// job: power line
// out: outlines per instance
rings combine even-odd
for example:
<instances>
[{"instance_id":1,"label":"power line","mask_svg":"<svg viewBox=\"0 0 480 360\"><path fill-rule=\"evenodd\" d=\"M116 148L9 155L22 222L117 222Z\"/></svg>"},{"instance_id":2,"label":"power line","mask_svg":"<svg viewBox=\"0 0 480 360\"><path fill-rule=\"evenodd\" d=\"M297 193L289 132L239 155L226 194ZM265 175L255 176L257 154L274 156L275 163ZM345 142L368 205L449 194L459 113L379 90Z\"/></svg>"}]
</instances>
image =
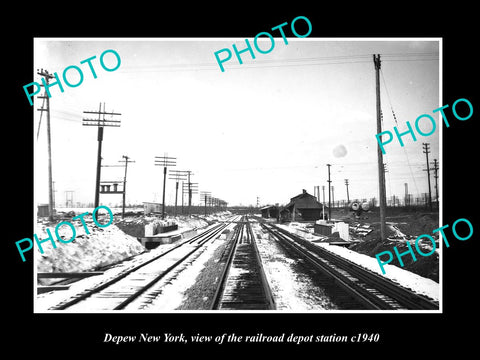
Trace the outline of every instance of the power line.
<instances>
[{"instance_id":1,"label":"power line","mask_svg":"<svg viewBox=\"0 0 480 360\"><path fill-rule=\"evenodd\" d=\"M229 66L230 69L261 68L299 66L312 66L335 65L340 65L354 63L370 63L371 54L362 54L360 55L347 55L301 58L258 60L255 59L255 63L250 64L248 63ZM151 72L174 71L194 71L211 70L218 71L218 64L214 62L210 63L174 64L168 64L146 68L136 67L124 68L122 72ZM381 54L386 57L388 58L383 62L398 61L432 61L439 60L438 53L393 53L389 54ZM418 59L408 58L418 56ZM394 57L407 57L397 59Z\"/></svg>"},{"instance_id":2,"label":"power line","mask_svg":"<svg viewBox=\"0 0 480 360\"><path fill-rule=\"evenodd\" d=\"M385 79L385 77L382 70L380 68L380 72L383 82L388 101L391 109L392 115L396 125L397 125L398 128L398 124L397 119L395 114L390 96L388 90ZM405 147L401 147L403 148L404 156L405 154L407 164L410 171L410 174L417 192L418 194L418 187L415 180L410 162L407 151Z\"/></svg>"}]
</instances>

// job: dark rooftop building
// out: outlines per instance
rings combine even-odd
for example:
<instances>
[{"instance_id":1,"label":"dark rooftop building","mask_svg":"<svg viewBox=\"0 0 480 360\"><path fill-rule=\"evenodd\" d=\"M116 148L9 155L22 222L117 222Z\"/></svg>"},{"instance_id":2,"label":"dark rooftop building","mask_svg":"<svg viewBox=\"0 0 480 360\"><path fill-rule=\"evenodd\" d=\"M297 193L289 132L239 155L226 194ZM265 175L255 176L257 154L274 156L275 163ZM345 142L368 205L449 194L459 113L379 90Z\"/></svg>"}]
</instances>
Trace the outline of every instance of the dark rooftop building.
<instances>
[{"instance_id":1,"label":"dark rooftop building","mask_svg":"<svg viewBox=\"0 0 480 360\"><path fill-rule=\"evenodd\" d=\"M272 205L268 205L261 208L260 210L263 218L278 218L279 212L279 210L277 206Z\"/></svg>"},{"instance_id":2,"label":"dark rooftop building","mask_svg":"<svg viewBox=\"0 0 480 360\"><path fill-rule=\"evenodd\" d=\"M309 194L304 189L303 192L295 197L291 198L290 202L285 206L281 213L282 217L282 220L299 221L314 221L322 218L322 214L323 206L313 195ZM325 218L327 218L327 214L325 214Z\"/></svg>"}]
</instances>

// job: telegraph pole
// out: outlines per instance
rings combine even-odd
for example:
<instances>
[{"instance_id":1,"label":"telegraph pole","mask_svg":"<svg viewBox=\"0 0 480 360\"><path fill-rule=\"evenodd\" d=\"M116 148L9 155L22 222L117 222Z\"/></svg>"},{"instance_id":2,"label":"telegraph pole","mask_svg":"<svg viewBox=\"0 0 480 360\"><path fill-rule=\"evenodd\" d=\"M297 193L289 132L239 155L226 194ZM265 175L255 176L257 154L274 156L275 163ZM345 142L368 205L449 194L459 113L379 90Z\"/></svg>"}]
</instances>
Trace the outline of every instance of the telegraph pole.
<instances>
[{"instance_id":1,"label":"telegraph pole","mask_svg":"<svg viewBox=\"0 0 480 360\"><path fill-rule=\"evenodd\" d=\"M350 201L349 200L349 188L348 190L349 180L347 179L345 179L346 190L347 194L347 205Z\"/></svg>"},{"instance_id":2,"label":"telegraph pole","mask_svg":"<svg viewBox=\"0 0 480 360\"><path fill-rule=\"evenodd\" d=\"M48 164L49 202L48 206L49 214L49 220L53 221L54 208L53 191L53 181L52 168L51 145L51 139L50 116L50 112L49 97L47 94L47 89L45 89L45 95L37 97L46 100L46 109L42 108L36 111L46 111L47 115L47 132L48 154ZM46 70L41 69L39 72L37 69L37 74L45 78L45 82L48 87L49 84L49 80L56 77L52 75Z\"/></svg>"},{"instance_id":3,"label":"telegraph pole","mask_svg":"<svg viewBox=\"0 0 480 360\"><path fill-rule=\"evenodd\" d=\"M382 240L386 239L386 195L385 180L383 160L383 154L379 144L377 144L378 166L379 185L379 189L380 221L380 226L381 238ZM380 88L380 75L379 73L381 66L380 54L374 55L373 54L373 58L375 69L376 91L376 102L377 124L377 134L382 132L381 118L382 116L381 111Z\"/></svg>"},{"instance_id":4,"label":"telegraph pole","mask_svg":"<svg viewBox=\"0 0 480 360\"><path fill-rule=\"evenodd\" d=\"M210 199L211 197L211 192L206 191L202 191L200 194L200 197L204 197L204 208L205 216L207 216L207 199Z\"/></svg>"},{"instance_id":5,"label":"telegraph pole","mask_svg":"<svg viewBox=\"0 0 480 360\"><path fill-rule=\"evenodd\" d=\"M430 154L430 150L429 148L430 144L428 143L422 143L423 149L424 151L422 152L426 154L427 169L424 169L424 171L427 171L428 184L429 194L428 200L429 206L430 211L432 211L432 204L431 193L430 174L429 163L428 156L429 152Z\"/></svg>"},{"instance_id":6,"label":"telegraph pole","mask_svg":"<svg viewBox=\"0 0 480 360\"><path fill-rule=\"evenodd\" d=\"M437 159L434 159L434 173L435 183L436 197L437 207L439 206L439 202L438 187L438 164Z\"/></svg>"},{"instance_id":7,"label":"telegraph pole","mask_svg":"<svg viewBox=\"0 0 480 360\"><path fill-rule=\"evenodd\" d=\"M183 203L183 198L185 193L187 193L189 196L189 203L190 205L191 204L191 200L192 194L197 193L198 193L198 183L193 183L189 181L187 182L189 183L182 183L182 205ZM189 205L188 212L189 216L191 211L191 210Z\"/></svg>"},{"instance_id":8,"label":"telegraph pole","mask_svg":"<svg viewBox=\"0 0 480 360\"><path fill-rule=\"evenodd\" d=\"M192 193L192 189L191 184L192 186L191 179L191 175L192 175L191 171L188 171L188 206L188 212L190 216L191 210L191 205Z\"/></svg>"},{"instance_id":9,"label":"telegraph pole","mask_svg":"<svg viewBox=\"0 0 480 360\"><path fill-rule=\"evenodd\" d=\"M121 157L125 160L119 160L119 162L123 162L125 165L125 169L123 186L123 190L122 209L122 217L123 219L125 215L126 195L126 187L127 171L128 163L134 163L136 162L128 159L130 159L128 156L124 155Z\"/></svg>"},{"instance_id":10,"label":"telegraph pole","mask_svg":"<svg viewBox=\"0 0 480 360\"><path fill-rule=\"evenodd\" d=\"M155 156L155 165L164 167L163 172L163 185L162 206L162 219L166 218L165 217L165 193L166 181L167 167L170 166L176 166L176 158L163 155L165 156Z\"/></svg>"},{"instance_id":11,"label":"telegraph pole","mask_svg":"<svg viewBox=\"0 0 480 360\"><path fill-rule=\"evenodd\" d=\"M324 209L325 205L325 187L323 184L322 186L323 199L322 206L322 219L325 220L325 213Z\"/></svg>"},{"instance_id":12,"label":"telegraph pole","mask_svg":"<svg viewBox=\"0 0 480 360\"><path fill-rule=\"evenodd\" d=\"M73 207L73 201L74 191L72 190L67 190L63 193L65 193L65 205L68 209L68 207Z\"/></svg>"},{"instance_id":13,"label":"telegraph pole","mask_svg":"<svg viewBox=\"0 0 480 360\"><path fill-rule=\"evenodd\" d=\"M83 113L94 114L98 115L98 120L92 119L83 119L82 125L87 126L98 126L98 132L97 139L98 143L97 164L96 180L95 195L95 199L94 206L96 209L99 205L100 186L101 168L101 162L102 158L101 156L103 137L104 126L111 127L120 127L120 120L105 120L105 115L122 115L119 113L109 112L105 112L105 102L103 108L103 112L101 109L101 103L100 103L98 112L94 111L83 111Z\"/></svg>"},{"instance_id":14,"label":"telegraph pole","mask_svg":"<svg viewBox=\"0 0 480 360\"><path fill-rule=\"evenodd\" d=\"M327 179L328 185L328 198L329 210L328 208L329 215L328 220L331 221L331 185L330 172L330 168L331 164L327 164L328 170L328 181Z\"/></svg>"},{"instance_id":15,"label":"telegraph pole","mask_svg":"<svg viewBox=\"0 0 480 360\"><path fill-rule=\"evenodd\" d=\"M187 171L175 170L170 170L170 175L172 176L168 179L175 180L176 182L175 205L175 208L174 213L176 217L177 211L178 189L179 185L179 181L185 181L188 172ZM183 188L182 190L182 214L183 212Z\"/></svg>"}]
</instances>

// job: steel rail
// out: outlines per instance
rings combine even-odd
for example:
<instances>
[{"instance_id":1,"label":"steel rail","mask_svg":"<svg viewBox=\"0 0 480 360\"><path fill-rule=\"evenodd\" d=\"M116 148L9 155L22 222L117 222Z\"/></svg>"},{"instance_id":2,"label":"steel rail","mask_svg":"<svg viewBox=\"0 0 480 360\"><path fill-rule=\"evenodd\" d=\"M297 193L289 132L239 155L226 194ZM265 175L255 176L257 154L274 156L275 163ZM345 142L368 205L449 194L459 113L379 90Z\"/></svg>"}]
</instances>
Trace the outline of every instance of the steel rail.
<instances>
[{"instance_id":1,"label":"steel rail","mask_svg":"<svg viewBox=\"0 0 480 360\"><path fill-rule=\"evenodd\" d=\"M267 280L256 243L253 231L246 215L238 222L226 260L211 304L210 309L215 310L221 309L225 294L230 273L233 264L237 261L237 265L241 266L242 262L250 260L251 264L243 262L243 266L248 265L249 277L238 280L244 284L240 287L240 291L236 293L239 301L238 305L232 305L235 303L228 302L233 310L239 310L244 308L244 306L257 306L256 301L260 307L264 307L269 310L273 310L276 308L275 301ZM248 299L248 282L250 282L250 290L257 291L253 299ZM243 254L239 254L239 247L243 247ZM245 251L252 256L245 259ZM261 294L262 300L254 299Z\"/></svg>"},{"instance_id":2,"label":"steel rail","mask_svg":"<svg viewBox=\"0 0 480 360\"><path fill-rule=\"evenodd\" d=\"M388 309L403 308L417 310L438 310L438 304L432 300L411 291L395 283L389 279L381 276L349 260L343 258L316 245L301 237L271 224L267 225L260 223L264 228L290 247L313 263L325 272L336 279L342 286L353 294L357 293L361 295L360 299L369 307L373 309ZM366 286L373 288L383 295L394 300L398 305L383 299L367 288ZM346 271L350 276L345 276ZM357 279L352 282L352 278Z\"/></svg>"},{"instance_id":3,"label":"steel rail","mask_svg":"<svg viewBox=\"0 0 480 360\"><path fill-rule=\"evenodd\" d=\"M221 273L219 283L214 294L212 302L210 308L212 310L217 310L219 307L221 302L222 296L226 283L228 277L228 273L232 264L236 248L239 240L241 236L241 229L243 226L241 222L238 222L234 230L234 234L232 239L226 262Z\"/></svg>"},{"instance_id":4,"label":"steel rail","mask_svg":"<svg viewBox=\"0 0 480 360\"><path fill-rule=\"evenodd\" d=\"M159 281L174 269L181 264L204 245L205 243L214 238L229 225L226 223L221 223L219 227L215 229L215 231L210 232L205 238L198 241L198 245L189 252L188 253L166 269L148 283L134 293L128 297L122 302L113 309L115 310L123 310L126 306L139 297Z\"/></svg>"},{"instance_id":5,"label":"steel rail","mask_svg":"<svg viewBox=\"0 0 480 360\"><path fill-rule=\"evenodd\" d=\"M92 288L86 290L78 294L74 295L74 297L63 301L49 308L49 310L64 310L107 288L149 264L156 261L186 244L190 244L193 238L197 240L209 235L222 227L222 231L226 225L223 228L221 223L197 235L191 239L186 240L159 255L137 265L126 269L111 279Z\"/></svg>"}]
</instances>

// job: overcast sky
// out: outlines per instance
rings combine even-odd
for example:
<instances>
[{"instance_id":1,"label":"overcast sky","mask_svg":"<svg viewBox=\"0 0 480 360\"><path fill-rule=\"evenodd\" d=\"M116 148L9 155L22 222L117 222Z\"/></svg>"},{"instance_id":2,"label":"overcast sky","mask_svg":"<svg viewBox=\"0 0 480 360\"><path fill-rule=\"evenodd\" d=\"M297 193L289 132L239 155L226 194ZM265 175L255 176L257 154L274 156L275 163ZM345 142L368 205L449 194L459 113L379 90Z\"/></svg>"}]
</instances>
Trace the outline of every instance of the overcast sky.
<instances>
[{"instance_id":1,"label":"overcast sky","mask_svg":"<svg viewBox=\"0 0 480 360\"><path fill-rule=\"evenodd\" d=\"M231 204L255 205L258 195L261 204L285 203L304 189L313 194L314 185L327 185L327 163L332 164L331 175L336 200L346 199L344 179L349 179L350 198L378 197L375 85L375 74L372 54L381 54L383 129L392 131L396 124L390 111L393 107L400 129L406 129L405 121L413 123L420 114L431 114L438 122L439 116L431 111L442 105L439 91L441 66L439 39L408 40L388 39L375 40L321 39L316 38L288 39L288 46L278 37L272 51L267 54L255 53L257 58L252 60L248 52L241 54L244 64L240 66L234 54L222 73L216 63L214 52L223 48L244 48L245 39L40 39L35 39L35 67L61 74L68 65L79 65L84 71L84 82L74 89L65 85L63 94L57 86L51 88L51 114L53 169L57 205L65 204L65 190L74 191L74 202L94 202L97 149L97 127L82 126L83 110L97 110L105 101L107 111L120 112L121 128L105 127L102 156L104 165L117 164L124 154L136 161L128 167L127 203L162 200L163 168L154 165L154 157L166 154L177 158L176 170L193 170L192 182L198 182L200 191L207 191ZM387 196L404 194L404 183L408 183L410 193L419 194L428 190L422 141L431 144L430 160L439 159L439 125L437 131L429 137L417 136L417 142L405 138L405 147L401 147L396 140L387 146ZM35 138L35 192L37 204L48 202L46 122L43 114L38 142ZM114 49L121 57L121 66L114 72L103 71L99 63L100 54L108 49ZM123 168L102 168L102 180L123 179ZM166 204L174 204L175 182L167 180ZM100 195L101 204L121 203L121 195ZM98 78L93 78L87 65L79 62L95 55L93 62ZM35 111L35 137L41 112ZM113 54L107 54L104 61L115 64ZM34 109L41 107L42 99L35 99ZM41 82L35 70L33 81ZM74 83L74 70L68 73Z\"/></svg>"}]
</instances>

